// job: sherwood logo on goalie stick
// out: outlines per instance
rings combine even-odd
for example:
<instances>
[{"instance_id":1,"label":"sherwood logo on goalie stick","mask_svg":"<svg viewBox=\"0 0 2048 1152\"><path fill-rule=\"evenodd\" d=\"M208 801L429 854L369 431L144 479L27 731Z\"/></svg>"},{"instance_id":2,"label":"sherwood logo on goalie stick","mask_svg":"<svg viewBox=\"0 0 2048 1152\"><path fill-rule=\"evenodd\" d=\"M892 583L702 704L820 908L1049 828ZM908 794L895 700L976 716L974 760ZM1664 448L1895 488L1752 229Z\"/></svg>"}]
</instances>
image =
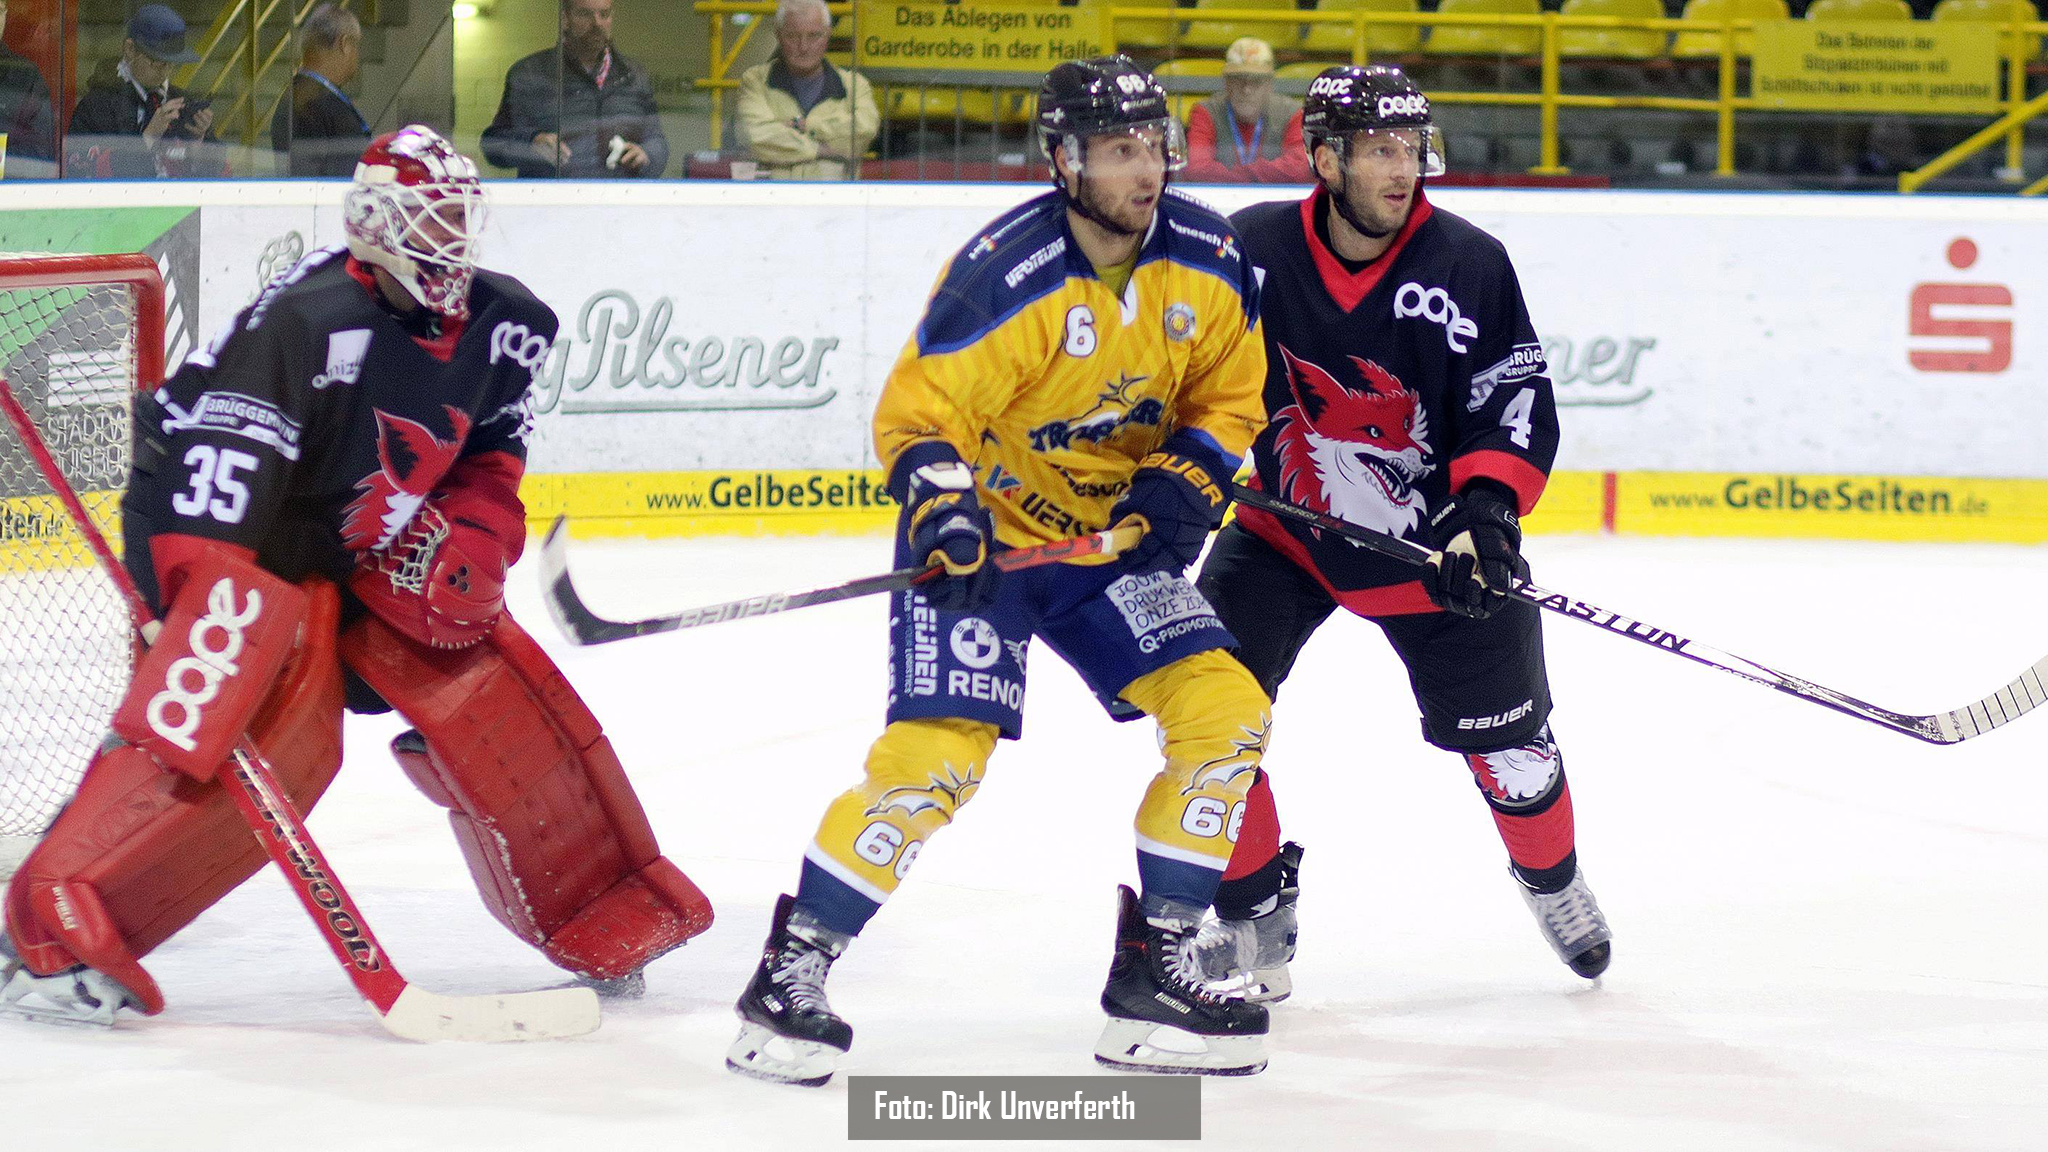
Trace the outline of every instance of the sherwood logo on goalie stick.
<instances>
[{"instance_id":1,"label":"sherwood logo on goalie stick","mask_svg":"<svg viewBox=\"0 0 2048 1152\"><path fill-rule=\"evenodd\" d=\"M193 654L174 660L167 670L165 687L151 698L145 715L151 730L176 747L191 753L196 748L195 734L203 719L202 708L218 697L222 682L240 672L236 661L244 646L246 629L257 619L263 608L262 594L251 588L239 613L234 606L235 589L231 579L223 577L208 591L208 612L194 621L187 638ZM209 647L205 640L216 631L224 640L219 647ZM178 708L179 721L174 724L169 718L171 708ZM188 682L191 676L199 677L195 687Z\"/></svg>"},{"instance_id":2,"label":"sherwood logo on goalie stick","mask_svg":"<svg viewBox=\"0 0 2048 1152\"><path fill-rule=\"evenodd\" d=\"M322 911L326 925L343 946L353 967L365 972L382 971L383 965L376 949L366 938L359 923L343 906L343 899L308 847L289 835L282 819L278 816L269 794L241 764L237 763L232 770L247 796L251 798L270 835L281 847L295 875L305 883L305 891Z\"/></svg>"}]
</instances>

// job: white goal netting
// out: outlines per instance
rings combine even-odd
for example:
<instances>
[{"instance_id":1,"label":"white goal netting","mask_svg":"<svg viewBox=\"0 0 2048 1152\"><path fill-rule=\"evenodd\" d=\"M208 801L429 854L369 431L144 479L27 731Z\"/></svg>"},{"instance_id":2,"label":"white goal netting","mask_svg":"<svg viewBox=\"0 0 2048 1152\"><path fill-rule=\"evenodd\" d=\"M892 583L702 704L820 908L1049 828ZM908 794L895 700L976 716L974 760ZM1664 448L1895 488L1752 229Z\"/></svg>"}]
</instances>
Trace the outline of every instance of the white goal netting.
<instances>
[{"instance_id":1,"label":"white goal netting","mask_svg":"<svg viewBox=\"0 0 2048 1152\"><path fill-rule=\"evenodd\" d=\"M0 877L10 873L71 796L127 683L133 652L124 604L10 423L0 418ZM131 399L138 381L139 316L156 298L111 270L105 282L48 286L47 259L0 253L0 378L27 411L38 434L113 546L119 550L118 500L129 471ZM91 280L73 268L59 278ZM133 256L98 259L134 263Z\"/></svg>"}]
</instances>

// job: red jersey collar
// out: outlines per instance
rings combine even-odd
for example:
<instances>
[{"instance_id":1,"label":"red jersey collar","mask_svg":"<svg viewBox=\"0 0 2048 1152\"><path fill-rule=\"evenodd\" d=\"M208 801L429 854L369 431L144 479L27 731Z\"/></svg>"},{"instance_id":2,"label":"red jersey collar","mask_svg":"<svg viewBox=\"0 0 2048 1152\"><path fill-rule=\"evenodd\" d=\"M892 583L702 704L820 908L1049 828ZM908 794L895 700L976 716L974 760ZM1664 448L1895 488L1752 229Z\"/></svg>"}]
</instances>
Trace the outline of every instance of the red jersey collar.
<instances>
[{"instance_id":1,"label":"red jersey collar","mask_svg":"<svg viewBox=\"0 0 2048 1152\"><path fill-rule=\"evenodd\" d=\"M1415 203L1403 228L1397 233L1387 251L1358 273L1350 273L1321 240L1315 225L1316 215L1328 193L1326 187L1318 186L1301 204L1301 220L1306 243L1326 290L1335 302L1346 312L1353 311L1381 280L1397 255L1417 230L1434 213L1419 182L1415 191Z\"/></svg>"},{"instance_id":2,"label":"red jersey collar","mask_svg":"<svg viewBox=\"0 0 2048 1152\"><path fill-rule=\"evenodd\" d=\"M466 320L443 317L440 337L431 339L409 333L417 344L430 355L445 363L450 361L461 336L466 327ZM345 260L345 270L378 302L380 307L385 307L381 291L370 268L351 254Z\"/></svg>"}]
</instances>

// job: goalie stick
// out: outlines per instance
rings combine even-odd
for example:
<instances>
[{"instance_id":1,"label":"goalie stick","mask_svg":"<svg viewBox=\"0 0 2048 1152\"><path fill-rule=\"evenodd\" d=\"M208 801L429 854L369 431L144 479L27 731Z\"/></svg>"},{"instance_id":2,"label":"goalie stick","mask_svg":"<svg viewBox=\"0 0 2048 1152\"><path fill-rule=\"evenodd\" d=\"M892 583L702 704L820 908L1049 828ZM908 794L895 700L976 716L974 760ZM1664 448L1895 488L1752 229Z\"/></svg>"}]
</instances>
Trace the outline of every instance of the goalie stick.
<instances>
[{"instance_id":1,"label":"goalie stick","mask_svg":"<svg viewBox=\"0 0 2048 1152\"><path fill-rule=\"evenodd\" d=\"M638 620L618 621L601 617L587 607L567 571L566 517L558 516L547 533L541 549L541 581L544 600L564 635L579 646L595 645L743 618L765 615L907 588L938 577L942 570L937 566L900 569L808 591L766 594ZM991 562L1004 571L1016 571L1088 556L1114 557L1134 545L1144 532L1141 521L1095 534L997 553Z\"/></svg>"},{"instance_id":2,"label":"goalie stick","mask_svg":"<svg viewBox=\"0 0 2048 1152\"><path fill-rule=\"evenodd\" d=\"M1930 715L1913 715L1882 708L1824 686L1701 643L1679 634L1525 582L1514 588L1513 595L1543 609L1751 681L1838 712L1933 744L1950 745L1978 736L2009 723L2048 701L2048 656L2042 659L1996 692L1963 707ZM1439 554L1418 543L1395 537L1288 502L1241 484L1232 484L1233 496L1240 503L1333 533L1382 556L1420 566L1433 564Z\"/></svg>"},{"instance_id":3,"label":"goalie stick","mask_svg":"<svg viewBox=\"0 0 2048 1152\"><path fill-rule=\"evenodd\" d=\"M303 821L253 742L245 734L235 747L225 789L355 985L388 1031L405 1040L498 1042L549 1039L583 1035L597 1028L601 1013L595 993L587 988L551 989L511 995L445 996L414 986L398 972L307 831ZM117 559L58 466L6 380L0 378L0 405L49 484L124 600L134 625L146 642L152 640L158 624L131 577Z\"/></svg>"}]
</instances>

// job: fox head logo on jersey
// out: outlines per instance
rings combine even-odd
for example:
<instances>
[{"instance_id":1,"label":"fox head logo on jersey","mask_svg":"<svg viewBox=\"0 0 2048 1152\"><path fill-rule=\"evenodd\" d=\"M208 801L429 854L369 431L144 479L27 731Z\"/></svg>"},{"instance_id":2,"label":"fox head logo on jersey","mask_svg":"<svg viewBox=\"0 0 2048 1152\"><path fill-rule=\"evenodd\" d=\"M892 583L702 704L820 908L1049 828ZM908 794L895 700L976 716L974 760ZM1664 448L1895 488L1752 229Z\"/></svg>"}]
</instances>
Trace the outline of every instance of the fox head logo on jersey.
<instances>
[{"instance_id":1,"label":"fox head logo on jersey","mask_svg":"<svg viewBox=\"0 0 2048 1152\"><path fill-rule=\"evenodd\" d=\"M1297 402L1274 415L1282 495L1297 504L1401 537L1419 524L1425 500L1412 486L1431 471L1427 416L1418 396L1379 364L1353 356L1348 358L1361 377L1362 391L1349 388L1316 364L1298 357L1281 345L1291 392Z\"/></svg>"},{"instance_id":2,"label":"fox head logo on jersey","mask_svg":"<svg viewBox=\"0 0 2048 1152\"><path fill-rule=\"evenodd\" d=\"M455 463L472 424L466 412L444 405L454 436L446 441L418 422L373 409L377 424L379 469L356 482L361 495L346 508L342 529L344 543L355 552L384 548L399 537L429 493Z\"/></svg>"}]
</instances>

